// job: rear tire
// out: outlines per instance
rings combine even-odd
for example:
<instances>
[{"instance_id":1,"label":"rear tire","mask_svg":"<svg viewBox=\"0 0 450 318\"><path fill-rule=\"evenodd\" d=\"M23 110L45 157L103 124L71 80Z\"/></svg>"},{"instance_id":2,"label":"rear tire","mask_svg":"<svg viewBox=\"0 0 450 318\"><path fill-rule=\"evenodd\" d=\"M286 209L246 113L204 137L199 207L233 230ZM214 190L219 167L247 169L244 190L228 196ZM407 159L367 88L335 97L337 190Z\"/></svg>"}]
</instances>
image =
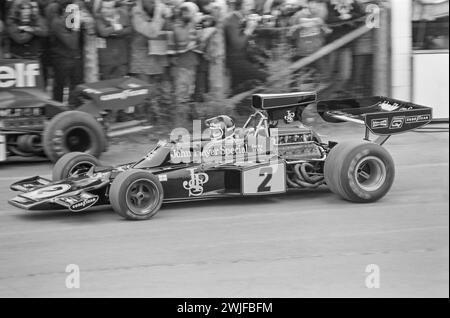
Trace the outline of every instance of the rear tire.
<instances>
[{"instance_id":1,"label":"rear tire","mask_svg":"<svg viewBox=\"0 0 450 318\"><path fill-rule=\"evenodd\" d=\"M55 162L66 153L75 152L83 152L91 155L97 157L106 149L107 139L103 128L92 115L78 111L65 111L55 116L46 127L43 134L43 144L45 153L49 159Z\"/></svg>"},{"instance_id":2,"label":"rear tire","mask_svg":"<svg viewBox=\"0 0 450 318\"><path fill-rule=\"evenodd\" d=\"M124 218L130 220L147 220L154 216L159 210L163 202L164 195L162 186L158 178L154 175L148 172L140 170L128 170L120 174L113 180L109 194L111 204L115 212Z\"/></svg>"},{"instance_id":3,"label":"rear tire","mask_svg":"<svg viewBox=\"0 0 450 318\"><path fill-rule=\"evenodd\" d=\"M69 153L60 158L56 163L53 169L52 177L53 181L57 181L61 180L66 179L75 174L88 172L90 168L100 165L98 159L89 154L78 152L72 152L74 153Z\"/></svg>"},{"instance_id":4,"label":"rear tire","mask_svg":"<svg viewBox=\"0 0 450 318\"><path fill-rule=\"evenodd\" d=\"M363 203L367 203L376 201L382 198L390 189L393 183L395 176L395 166L392 158L385 148L377 144L368 142L342 142L332 148L325 162L324 171L325 180L330 190L348 201Z\"/></svg>"}]
</instances>

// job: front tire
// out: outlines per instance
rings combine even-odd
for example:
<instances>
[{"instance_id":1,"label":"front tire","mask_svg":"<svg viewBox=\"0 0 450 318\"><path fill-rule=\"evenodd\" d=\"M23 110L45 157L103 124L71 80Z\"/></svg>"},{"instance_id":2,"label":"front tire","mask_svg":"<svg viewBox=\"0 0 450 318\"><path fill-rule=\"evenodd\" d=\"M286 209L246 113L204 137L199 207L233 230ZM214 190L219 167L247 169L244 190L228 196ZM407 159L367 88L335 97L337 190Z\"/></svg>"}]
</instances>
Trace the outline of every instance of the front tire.
<instances>
[{"instance_id":1,"label":"front tire","mask_svg":"<svg viewBox=\"0 0 450 318\"><path fill-rule=\"evenodd\" d=\"M377 201L387 194L393 183L395 176L395 166L392 158L385 148L377 144L368 142L342 142L332 148L325 162L324 171L324 175L326 183L331 191L339 195L343 198L349 201L363 203L367 203Z\"/></svg>"},{"instance_id":2,"label":"front tire","mask_svg":"<svg viewBox=\"0 0 450 318\"><path fill-rule=\"evenodd\" d=\"M93 156L85 153L77 152L73 152L65 155L58 160L53 168L52 177L53 181L57 181L61 180L66 179L74 175L88 172L92 167L100 166L99 160Z\"/></svg>"},{"instance_id":3,"label":"front tire","mask_svg":"<svg viewBox=\"0 0 450 318\"><path fill-rule=\"evenodd\" d=\"M162 186L158 178L154 175L148 172L140 170L129 170L119 174L113 181L110 190L109 195L111 204L115 212L124 218L130 220L147 220L154 216L159 210L163 202L164 195Z\"/></svg>"},{"instance_id":4,"label":"front tire","mask_svg":"<svg viewBox=\"0 0 450 318\"><path fill-rule=\"evenodd\" d=\"M72 152L83 152L91 155L97 157L106 149L107 139L103 128L91 114L78 111L65 111L53 117L45 129L43 135L43 144L45 153L49 159L55 162L65 154Z\"/></svg>"}]
</instances>

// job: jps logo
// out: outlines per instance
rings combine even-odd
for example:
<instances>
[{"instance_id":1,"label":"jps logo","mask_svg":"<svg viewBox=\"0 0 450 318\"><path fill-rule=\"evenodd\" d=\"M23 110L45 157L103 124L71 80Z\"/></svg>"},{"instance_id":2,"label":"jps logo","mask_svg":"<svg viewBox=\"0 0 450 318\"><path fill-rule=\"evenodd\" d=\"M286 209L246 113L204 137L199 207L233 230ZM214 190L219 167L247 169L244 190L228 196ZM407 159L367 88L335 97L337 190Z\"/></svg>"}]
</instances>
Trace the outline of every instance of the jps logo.
<instances>
[{"instance_id":1,"label":"jps logo","mask_svg":"<svg viewBox=\"0 0 450 318\"><path fill-rule=\"evenodd\" d=\"M295 117L295 113L290 110L289 109L284 117L285 122L287 123L291 123L293 122Z\"/></svg>"},{"instance_id":2,"label":"jps logo","mask_svg":"<svg viewBox=\"0 0 450 318\"><path fill-rule=\"evenodd\" d=\"M184 181L183 183L183 187L187 190L189 191L189 196L199 196L203 194L203 185L208 182L209 178L209 176L205 173L195 173L195 169L188 169L191 173L191 179L188 181Z\"/></svg>"},{"instance_id":3,"label":"jps logo","mask_svg":"<svg viewBox=\"0 0 450 318\"><path fill-rule=\"evenodd\" d=\"M38 63L14 63L16 64L4 65L0 65L0 88L12 88L37 87L37 82L38 76L40 75Z\"/></svg>"},{"instance_id":4,"label":"jps logo","mask_svg":"<svg viewBox=\"0 0 450 318\"><path fill-rule=\"evenodd\" d=\"M401 129L403 125L404 121L404 117L394 117L391 122L390 127L390 129Z\"/></svg>"}]
</instances>

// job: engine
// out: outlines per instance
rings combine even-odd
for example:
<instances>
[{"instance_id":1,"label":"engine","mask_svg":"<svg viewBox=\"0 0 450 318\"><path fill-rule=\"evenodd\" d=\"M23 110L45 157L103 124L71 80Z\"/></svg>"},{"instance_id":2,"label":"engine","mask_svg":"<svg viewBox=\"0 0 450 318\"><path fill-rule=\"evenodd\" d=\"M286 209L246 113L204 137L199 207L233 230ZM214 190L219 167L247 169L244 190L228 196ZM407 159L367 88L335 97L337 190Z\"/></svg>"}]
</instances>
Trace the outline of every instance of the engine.
<instances>
[{"instance_id":1,"label":"engine","mask_svg":"<svg viewBox=\"0 0 450 318\"><path fill-rule=\"evenodd\" d=\"M286 160L287 166L287 183L290 188L315 188L324 184L323 169L323 159L326 157L325 150L319 143L316 137L310 129L299 127L278 129L277 143L279 156Z\"/></svg>"},{"instance_id":2,"label":"engine","mask_svg":"<svg viewBox=\"0 0 450 318\"><path fill-rule=\"evenodd\" d=\"M318 141L310 129L298 127L294 127L290 128L279 128L276 142L274 143L278 146L278 154L288 162L294 162L304 160L319 159L323 157L323 150L317 142Z\"/></svg>"}]
</instances>

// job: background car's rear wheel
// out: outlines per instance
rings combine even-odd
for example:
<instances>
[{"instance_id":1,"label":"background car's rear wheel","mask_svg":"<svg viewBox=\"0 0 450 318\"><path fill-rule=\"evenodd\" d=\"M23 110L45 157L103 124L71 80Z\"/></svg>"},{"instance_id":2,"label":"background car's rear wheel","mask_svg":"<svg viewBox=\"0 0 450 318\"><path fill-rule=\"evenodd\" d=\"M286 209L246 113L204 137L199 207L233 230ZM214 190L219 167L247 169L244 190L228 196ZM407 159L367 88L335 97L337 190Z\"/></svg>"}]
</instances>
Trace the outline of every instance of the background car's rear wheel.
<instances>
[{"instance_id":1,"label":"background car's rear wheel","mask_svg":"<svg viewBox=\"0 0 450 318\"><path fill-rule=\"evenodd\" d=\"M65 155L58 160L55 165L53 169L52 177L53 181L58 181L79 174L85 173L89 171L92 167L99 166L99 160L93 156L85 153L77 152L73 152Z\"/></svg>"},{"instance_id":2,"label":"background car's rear wheel","mask_svg":"<svg viewBox=\"0 0 450 318\"><path fill-rule=\"evenodd\" d=\"M78 111L66 111L55 116L46 127L43 134L43 144L45 152L51 161L55 161L65 154L71 152L84 152L97 157L106 149L106 136L103 128L92 115Z\"/></svg>"},{"instance_id":3,"label":"background car's rear wheel","mask_svg":"<svg viewBox=\"0 0 450 318\"><path fill-rule=\"evenodd\" d=\"M324 171L325 181L331 191L350 201L363 203L376 201L383 197L389 190L393 183L395 175L395 169L393 160L390 154L381 146L375 143L359 142L342 142L332 148L325 162Z\"/></svg>"},{"instance_id":4,"label":"background car's rear wheel","mask_svg":"<svg viewBox=\"0 0 450 318\"><path fill-rule=\"evenodd\" d=\"M111 204L115 212L126 219L133 220L145 220L150 218L156 214L162 205L164 195L162 186L158 178L152 174L148 172L140 170L128 170L118 175L112 183L109 194Z\"/></svg>"}]
</instances>

